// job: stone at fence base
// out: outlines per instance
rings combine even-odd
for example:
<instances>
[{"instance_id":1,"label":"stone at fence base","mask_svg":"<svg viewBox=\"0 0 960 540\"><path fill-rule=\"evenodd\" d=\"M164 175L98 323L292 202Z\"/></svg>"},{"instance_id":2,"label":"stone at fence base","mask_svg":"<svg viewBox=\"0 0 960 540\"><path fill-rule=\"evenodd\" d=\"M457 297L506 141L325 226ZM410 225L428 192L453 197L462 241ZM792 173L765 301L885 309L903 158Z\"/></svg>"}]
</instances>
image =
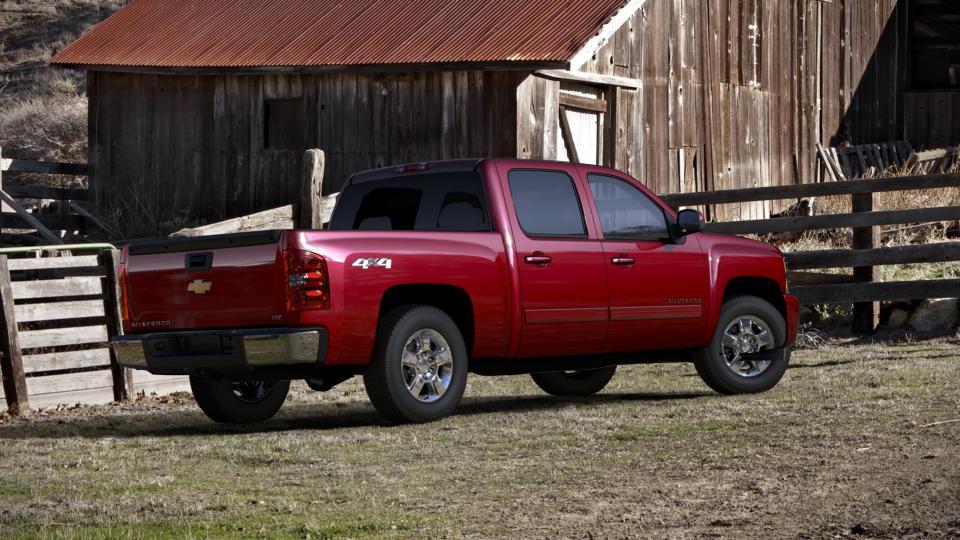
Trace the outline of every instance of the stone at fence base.
<instances>
[{"instance_id":1,"label":"stone at fence base","mask_svg":"<svg viewBox=\"0 0 960 540\"><path fill-rule=\"evenodd\" d=\"M915 331L923 333L933 333L946 332L956 327L960 321L960 312L957 307L960 303L957 299L945 299L943 300L928 300L920 304L909 317L908 326Z\"/></svg>"},{"instance_id":2,"label":"stone at fence base","mask_svg":"<svg viewBox=\"0 0 960 540\"><path fill-rule=\"evenodd\" d=\"M910 316L910 312L903 309L895 309L890 312L888 320L886 324L887 327L893 329L899 329L905 326Z\"/></svg>"}]
</instances>

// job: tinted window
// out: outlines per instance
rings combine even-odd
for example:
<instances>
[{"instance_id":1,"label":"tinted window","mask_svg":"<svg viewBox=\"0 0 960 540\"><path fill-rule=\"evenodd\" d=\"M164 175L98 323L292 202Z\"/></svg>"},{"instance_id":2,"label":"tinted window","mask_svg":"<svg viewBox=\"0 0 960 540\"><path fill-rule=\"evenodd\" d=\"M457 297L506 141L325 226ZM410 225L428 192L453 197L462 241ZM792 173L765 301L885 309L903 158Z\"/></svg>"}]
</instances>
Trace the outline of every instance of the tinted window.
<instances>
[{"instance_id":1,"label":"tinted window","mask_svg":"<svg viewBox=\"0 0 960 540\"><path fill-rule=\"evenodd\" d=\"M514 204L520 225L524 232L531 236L587 236L581 208L573 181L566 173L555 171L523 170L514 170L509 173L509 182Z\"/></svg>"},{"instance_id":2,"label":"tinted window","mask_svg":"<svg viewBox=\"0 0 960 540\"><path fill-rule=\"evenodd\" d=\"M417 189L385 187L371 190L362 200L359 208L353 220L352 229L369 230L410 230L414 229L422 197L422 191Z\"/></svg>"},{"instance_id":3,"label":"tinted window","mask_svg":"<svg viewBox=\"0 0 960 540\"><path fill-rule=\"evenodd\" d=\"M588 175L588 181L598 210L604 237L611 239L635 239L664 238L668 236L666 219L663 210L640 190L624 180L604 175Z\"/></svg>"},{"instance_id":4,"label":"tinted window","mask_svg":"<svg viewBox=\"0 0 960 540\"><path fill-rule=\"evenodd\" d=\"M473 172L457 172L453 173L432 173L412 174L351 184L341 194L330 226L330 230L430 230L460 232L472 232L487 231L491 229L486 210L480 174Z\"/></svg>"}]
</instances>

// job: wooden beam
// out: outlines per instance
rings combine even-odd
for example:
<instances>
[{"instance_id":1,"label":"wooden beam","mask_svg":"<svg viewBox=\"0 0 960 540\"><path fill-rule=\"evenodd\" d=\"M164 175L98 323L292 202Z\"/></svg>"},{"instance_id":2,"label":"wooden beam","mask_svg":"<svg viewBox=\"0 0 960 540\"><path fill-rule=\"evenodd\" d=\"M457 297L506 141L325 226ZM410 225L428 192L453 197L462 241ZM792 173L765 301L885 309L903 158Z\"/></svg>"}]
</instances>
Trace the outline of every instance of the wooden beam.
<instances>
[{"instance_id":1,"label":"wooden beam","mask_svg":"<svg viewBox=\"0 0 960 540\"><path fill-rule=\"evenodd\" d=\"M944 279L942 280L927 280L913 281L802 286L790 287L790 293L796 295L802 304L852 304L860 302L891 301L938 298L960 298L960 279Z\"/></svg>"},{"instance_id":2,"label":"wooden beam","mask_svg":"<svg viewBox=\"0 0 960 540\"><path fill-rule=\"evenodd\" d=\"M27 173L37 173L76 176L86 176L88 172L87 164L75 163L66 163L24 160L4 158L0 160L0 171Z\"/></svg>"},{"instance_id":3,"label":"wooden beam","mask_svg":"<svg viewBox=\"0 0 960 540\"><path fill-rule=\"evenodd\" d=\"M860 266L883 265L910 264L955 261L960 261L960 242L941 242L931 244L901 246L860 250L836 249L785 253L788 268L792 270L827 268L839 268Z\"/></svg>"},{"instance_id":4,"label":"wooden beam","mask_svg":"<svg viewBox=\"0 0 960 540\"><path fill-rule=\"evenodd\" d=\"M830 284L855 283L855 276L847 274L837 274L814 272L788 271L787 274L787 281L790 287L798 286Z\"/></svg>"},{"instance_id":5,"label":"wooden beam","mask_svg":"<svg viewBox=\"0 0 960 540\"><path fill-rule=\"evenodd\" d=\"M585 97L561 92L559 96L559 102L562 107L584 110L604 114L608 111L608 104L606 100L602 99Z\"/></svg>"},{"instance_id":6,"label":"wooden beam","mask_svg":"<svg viewBox=\"0 0 960 540\"><path fill-rule=\"evenodd\" d=\"M324 196L321 200L321 221L323 225L328 224L332 217L340 192Z\"/></svg>"},{"instance_id":7,"label":"wooden beam","mask_svg":"<svg viewBox=\"0 0 960 540\"><path fill-rule=\"evenodd\" d=\"M304 161L304 175L300 193L299 216L299 229L321 229L323 224L322 215L322 190L325 165L325 155L323 151L318 149L310 149L305 152Z\"/></svg>"},{"instance_id":8,"label":"wooden beam","mask_svg":"<svg viewBox=\"0 0 960 540\"><path fill-rule=\"evenodd\" d=\"M26 330L19 332L20 344L23 349L31 349L99 343L105 343L110 340L105 325L89 326L47 329L41 330Z\"/></svg>"},{"instance_id":9,"label":"wooden beam","mask_svg":"<svg viewBox=\"0 0 960 540\"><path fill-rule=\"evenodd\" d=\"M756 234L855 227L864 227L911 223L925 223L941 221L954 221L960 219L960 206L890 211L880 211L805 217L791 217L718 223L707 223L706 231L730 234Z\"/></svg>"},{"instance_id":10,"label":"wooden beam","mask_svg":"<svg viewBox=\"0 0 960 540\"><path fill-rule=\"evenodd\" d=\"M954 187L960 187L960 174L938 174L907 177L849 180L841 182L819 183L751 188L706 192L660 195L661 199L672 207L689 206L803 198L821 196L848 195L856 193L872 193Z\"/></svg>"},{"instance_id":11,"label":"wooden beam","mask_svg":"<svg viewBox=\"0 0 960 540\"><path fill-rule=\"evenodd\" d=\"M109 250L101 253L99 259L104 272L102 280L103 300L103 310L105 314L107 332L109 337L117 336L122 334L122 317L120 309L119 271L120 263L120 253L116 250ZM114 401L124 401L130 398L131 381L127 378L128 374L120 364L112 347L108 347L110 362L110 367L113 378Z\"/></svg>"},{"instance_id":12,"label":"wooden beam","mask_svg":"<svg viewBox=\"0 0 960 540\"><path fill-rule=\"evenodd\" d=\"M80 296L90 296L102 294L100 278L89 276L80 276L61 279L53 279L15 282L10 285L15 299L35 299Z\"/></svg>"},{"instance_id":13,"label":"wooden beam","mask_svg":"<svg viewBox=\"0 0 960 540\"><path fill-rule=\"evenodd\" d=\"M558 70L539 70L534 73L542 77L555 80L575 82L597 85L613 86L635 90L642 88L642 80L624 77L605 75L599 75L590 73L582 72Z\"/></svg>"},{"instance_id":14,"label":"wooden beam","mask_svg":"<svg viewBox=\"0 0 960 540\"><path fill-rule=\"evenodd\" d=\"M182 229L170 235L174 237L184 237L203 236L248 231L285 229L295 229L296 222L295 218L296 214L293 204L264 211L194 228Z\"/></svg>"},{"instance_id":15,"label":"wooden beam","mask_svg":"<svg viewBox=\"0 0 960 540\"><path fill-rule=\"evenodd\" d=\"M53 269L76 268L90 268L98 266L98 261L96 255L89 255L85 256L73 256L30 258L14 259L8 260L8 265L11 270L34 270Z\"/></svg>"},{"instance_id":16,"label":"wooden beam","mask_svg":"<svg viewBox=\"0 0 960 540\"><path fill-rule=\"evenodd\" d=\"M74 351L65 351L22 356L25 373L36 373L96 367L110 367L110 355L107 348L99 348Z\"/></svg>"},{"instance_id":17,"label":"wooden beam","mask_svg":"<svg viewBox=\"0 0 960 540\"><path fill-rule=\"evenodd\" d=\"M63 241L25 209L12 197L0 188L0 199L14 210L20 218L38 232L44 239L53 244L62 245ZM0 227L4 227L8 225L0 223Z\"/></svg>"},{"instance_id":18,"label":"wooden beam","mask_svg":"<svg viewBox=\"0 0 960 540\"><path fill-rule=\"evenodd\" d=\"M14 297L11 287L6 255L0 255L0 373L2 377L3 387L8 409L13 415L29 411L28 396L23 367L17 324L15 316Z\"/></svg>"}]
</instances>

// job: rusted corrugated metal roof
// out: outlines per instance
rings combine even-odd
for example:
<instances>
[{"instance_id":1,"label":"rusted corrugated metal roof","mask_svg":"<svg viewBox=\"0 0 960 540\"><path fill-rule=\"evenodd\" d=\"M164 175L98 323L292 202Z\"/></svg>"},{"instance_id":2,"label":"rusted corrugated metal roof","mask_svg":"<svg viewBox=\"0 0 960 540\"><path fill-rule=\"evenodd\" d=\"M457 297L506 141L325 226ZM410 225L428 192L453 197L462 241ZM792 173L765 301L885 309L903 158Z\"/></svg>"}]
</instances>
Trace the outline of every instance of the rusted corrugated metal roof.
<instances>
[{"instance_id":1,"label":"rusted corrugated metal roof","mask_svg":"<svg viewBox=\"0 0 960 540\"><path fill-rule=\"evenodd\" d=\"M52 58L51 64L146 67L229 68L335 66L443 63L566 62L627 2L618 0L134 0Z\"/></svg>"}]
</instances>

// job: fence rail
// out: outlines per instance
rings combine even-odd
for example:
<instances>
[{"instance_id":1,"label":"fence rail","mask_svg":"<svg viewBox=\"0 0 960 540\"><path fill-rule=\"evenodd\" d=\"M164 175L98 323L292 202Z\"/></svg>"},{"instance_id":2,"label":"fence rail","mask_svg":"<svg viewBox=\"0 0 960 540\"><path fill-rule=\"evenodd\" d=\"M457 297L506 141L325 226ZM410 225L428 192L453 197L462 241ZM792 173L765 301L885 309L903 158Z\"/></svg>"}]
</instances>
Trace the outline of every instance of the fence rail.
<instances>
[{"instance_id":1,"label":"fence rail","mask_svg":"<svg viewBox=\"0 0 960 540\"><path fill-rule=\"evenodd\" d=\"M885 301L960 297L960 280L935 280L892 282L878 282L877 267L884 265L925 263L960 260L960 242L946 242L917 246L879 247L879 225L898 225L960 220L960 207L953 206L887 211L873 211L873 200L876 193L885 192L960 187L960 174L938 174L932 175L856 180L809 184L739 189L699 193L670 194L662 196L663 200L674 207L806 198L810 197L848 195L852 199L853 213L831 215L790 217L707 224L706 230L734 234L767 234L825 229L852 228L854 232L852 249L840 249L787 253L786 258L791 291L805 304L854 304L854 327L861 331L873 331L878 319L878 302ZM852 266L854 276L798 271Z\"/></svg>"},{"instance_id":2,"label":"fence rail","mask_svg":"<svg viewBox=\"0 0 960 540\"><path fill-rule=\"evenodd\" d=\"M78 205L76 201L86 201L89 197L89 191L85 189L63 188L39 185L3 182L3 172L80 176L88 175L88 168L87 164L48 162L3 158L0 150L0 228L34 230L49 244L64 244L63 239L53 231L81 232L86 231L91 224L102 229L108 230L105 224L95 218ZM22 199L56 200L61 202L56 213L31 212L21 203Z\"/></svg>"}]
</instances>

